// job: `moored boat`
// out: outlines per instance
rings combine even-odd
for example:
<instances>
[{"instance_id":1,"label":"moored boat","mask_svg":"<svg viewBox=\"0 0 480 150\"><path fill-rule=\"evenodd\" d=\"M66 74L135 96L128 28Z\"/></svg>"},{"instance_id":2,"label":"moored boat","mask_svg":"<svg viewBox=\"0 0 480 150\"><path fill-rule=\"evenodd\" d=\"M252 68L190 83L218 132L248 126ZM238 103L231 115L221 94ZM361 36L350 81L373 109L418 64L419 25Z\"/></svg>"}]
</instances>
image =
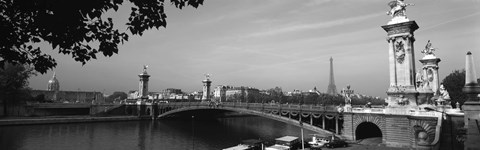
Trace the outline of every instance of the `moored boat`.
<instances>
[{"instance_id":1,"label":"moored boat","mask_svg":"<svg viewBox=\"0 0 480 150\"><path fill-rule=\"evenodd\" d=\"M268 146L270 147L265 148L265 150L291 150L296 149L300 147L301 147L301 143L298 137L290 136L286 136L282 137L275 139L275 144L272 146Z\"/></svg>"},{"instance_id":2,"label":"moored boat","mask_svg":"<svg viewBox=\"0 0 480 150\"><path fill-rule=\"evenodd\" d=\"M254 139L249 139L247 140L243 140L242 143L236 146L231 147L223 149L224 150L262 150L263 146L263 141Z\"/></svg>"},{"instance_id":3,"label":"moored boat","mask_svg":"<svg viewBox=\"0 0 480 150\"><path fill-rule=\"evenodd\" d=\"M312 140L307 143L311 146L310 147L314 148L318 148L323 147L325 143L329 143L327 142L329 141L317 134L313 134L312 139Z\"/></svg>"}]
</instances>

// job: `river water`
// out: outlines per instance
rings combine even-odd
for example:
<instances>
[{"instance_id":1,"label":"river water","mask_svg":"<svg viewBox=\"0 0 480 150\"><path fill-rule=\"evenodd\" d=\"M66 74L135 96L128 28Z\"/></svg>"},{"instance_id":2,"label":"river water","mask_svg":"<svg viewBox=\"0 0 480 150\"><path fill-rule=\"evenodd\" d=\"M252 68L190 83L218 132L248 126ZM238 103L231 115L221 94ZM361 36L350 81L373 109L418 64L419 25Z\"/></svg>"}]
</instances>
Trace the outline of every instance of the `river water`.
<instances>
[{"instance_id":1,"label":"river water","mask_svg":"<svg viewBox=\"0 0 480 150\"><path fill-rule=\"evenodd\" d=\"M12 126L4 126L0 127L0 150L14 150L18 149L27 150L136 150L204 150L215 150L230 147L239 144L241 140L250 139L259 139L270 141L276 138L286 135L290 135L300 137L300 128L295 126L273 120L255 116L240 116L235 117L228 117L203 120L193 119L174 119L151 121L135 121L113 122L85 123L57 124ZM312 131L304 130L305 137L311 137Z\"/></svg>"}]
</instances>

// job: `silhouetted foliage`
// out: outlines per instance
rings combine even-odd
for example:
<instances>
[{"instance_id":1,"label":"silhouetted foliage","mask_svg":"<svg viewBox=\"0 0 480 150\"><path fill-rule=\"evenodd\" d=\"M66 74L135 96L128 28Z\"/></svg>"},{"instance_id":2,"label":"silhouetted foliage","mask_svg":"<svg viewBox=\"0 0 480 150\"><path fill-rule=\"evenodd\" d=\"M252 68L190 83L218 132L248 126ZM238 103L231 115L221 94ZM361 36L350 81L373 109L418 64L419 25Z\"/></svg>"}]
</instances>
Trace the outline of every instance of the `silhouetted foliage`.
<instances>
[{"instance_id":1,"label":"silhouetted foliage","mask_svg":"<svg viewBox=\"0 0 480 150\"><path fill-rule=\"evenodd\" d=\"M465 83L465 71L464 69L462 70L456 70L451 73L444 78L442 82L444 86L448 92L451 99L452 108L453 107L455 107L456 102L459 102L461 106L463 104L467 98L466 94L463 93L462 88L464 87Z\"/></svg>"},{"instance_id":2,"label":"silhouetted foliage","mask_svg":"<svg viewBox=\"0 0 480 150\"><path fill-rule=\"evenodd\" d=\"M115 29L113 23L113 19L102 17L102 14L110 10L117 11L120 5L124 4L124 0L5 0L0 2L0 45L0 66L7 62L15 64L31 64L37 72L43 73L57 65L56 61L49 55L42 52L36 43L43 42L47 42L60 53L67 55L71 55L74 60L84 64L91 59L96 59L96 54L101 53L105 56L111 56L118 53L118 45L128 40L127 30L133 35L141 35L147 30L154 28L166 27L166 15L164 11L165 0L128 0L133 4L129 18L128 16L127 29ZM170 0L171 4L180 9L186 6L192 6L196 8L203 4L203 0Z\"/></svg>"},{"instance_id":3,"label":"silhouetted foliage","mask_svg":"<svg viewBox=\"0 0 480 150\"><path fill-rule=\"evenodd\" d=\"M13 105L25 103L25 101L32 99L29 93L28 86L28 81L29 77L35 74L31 68L21 65L14 65L9 63L5 63L3 67L4 68L0 68L0 101L2 101L4 105L4 110L6 115L8 105Z\"/></svg>"},{"instance_id":4,"label":"silhouetted foliage","mask_svg":"<svg viewBox=\"0 0 480 150\"><path fill-rule=\"evenodd\" d=\"M274 88L268 89L267 92L269 95L270 101L273 100L279 103L284 103L285 99L282 88L280 87L276 87Z\"/></svg>"},{"instance_id":5,"label":"silhouetted foliage","mask_svg":"<svg viewBox=\"0 0 480 150\"><path fill-rule=\"evenodd\" d=\"M105 101L108 103L112 103L116 100L122 100L127 99L128 95L126 94L128 93L122 92L117 91L115 92L111 95L108 96Z\"/></svg>"},{"instance_id":6,"label":"silhouetted foliage","mask_svg":"<svg viewBox=\"0 0 480 150\"><path fill-rule=\"evenodd\" d=\"M34 102L45 103L52 103L55 101L51 100L47 100L44 94L39 94L41 95L38 95L32 98L33 103Z\"/></svg>"}]
</instances>

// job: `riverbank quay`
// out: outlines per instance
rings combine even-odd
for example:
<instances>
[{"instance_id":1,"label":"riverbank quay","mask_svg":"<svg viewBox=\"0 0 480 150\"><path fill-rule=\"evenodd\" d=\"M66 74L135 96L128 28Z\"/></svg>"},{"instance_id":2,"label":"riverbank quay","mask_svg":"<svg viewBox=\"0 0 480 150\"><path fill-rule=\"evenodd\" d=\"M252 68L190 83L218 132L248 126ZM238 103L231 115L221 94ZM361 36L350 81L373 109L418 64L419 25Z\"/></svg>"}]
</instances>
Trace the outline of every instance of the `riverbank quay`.
<instances>
[{"instance_id":1,"label":"riverbank quay","mask_svg":"<svg viewBox=\"0 0 480 150\"><path fill-rule=\"evenodd\" d=\"M50 116L46 117L8 117L0 118L0 126L22 125L44 124L70 123L79 123L100 122L121 121L128 121L147 120L151 120L151 118L134 116L108 116L104 117L90 116Z\"/></svg>"}]
</instances>

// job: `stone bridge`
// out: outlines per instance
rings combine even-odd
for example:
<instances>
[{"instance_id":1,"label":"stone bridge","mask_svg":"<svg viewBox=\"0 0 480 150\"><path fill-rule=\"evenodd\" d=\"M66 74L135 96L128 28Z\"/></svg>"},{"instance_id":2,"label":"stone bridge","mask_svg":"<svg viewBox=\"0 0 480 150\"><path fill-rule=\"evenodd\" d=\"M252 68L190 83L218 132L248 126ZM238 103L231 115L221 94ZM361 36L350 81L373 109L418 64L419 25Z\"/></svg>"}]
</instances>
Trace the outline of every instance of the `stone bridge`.
<instances>
[{"instance_id":1,"label":"stone bridge","mask_svg":"<svg viewBox=\"0 0 480 150\"><path fill-rule=\"evenodd\" d=\"M157 104L158 109L149 109L148 106L145 110L150 112L150 114L154 114L159 118L167 117L180 112L190 111L215 110L222 110L254 115L276 120L290 124L300 126L301 121L303 128L326 134L335 134L339 135L341 133L342 115L338 112L336 107L332 106L295 105L266 104L256 103L224 103L217 105L215 104L195 102L195 103L184 102L178 103L163 103Z\"/></svg>"},{"instance_id":2,"label":"stone bridge","mask_svg":"<svg viewBox=\"0 0 480 150\"><path fill-rule=\"evenodd\" d=\"M401 147L423 149L438 149L442 123L442 113L438 112L431 112L419 110L410 110L402 108L389 108L375 109L355 108L350 112L344 112L343 115L344 121L342 134L345 138L353 140L359 140L372 137L382 137L382 144L392 147Z\"/></svg>"},{"instance_id":3,"label":"stone bridge","mask_svg":"<svg viewBox=\"0 0 480 150\"><path fill-rule=\"evenodd\" d=\"M381 107L367 108L361 108L355 107L349 112L344 112L339 107L333 106L297 105L273 104L251 103L224 103L220 104L196 102L171 102L169 103L163 103L139 105L129 105L130 112L137 111L139 116L149 116L155 118L162 118L174 116L179 113L191 111L200 111L217 110L237 112L254 115L276 120L298 126L302 123L303 128L326 134L335 134L349 140L354 141L374 137L381 137L382 143L387 146L413 148L438 149L442 119L442 113L436 112L429 112L422 110L410 110L403 108L385 108Z\"/></svg>"}]
</instances>

